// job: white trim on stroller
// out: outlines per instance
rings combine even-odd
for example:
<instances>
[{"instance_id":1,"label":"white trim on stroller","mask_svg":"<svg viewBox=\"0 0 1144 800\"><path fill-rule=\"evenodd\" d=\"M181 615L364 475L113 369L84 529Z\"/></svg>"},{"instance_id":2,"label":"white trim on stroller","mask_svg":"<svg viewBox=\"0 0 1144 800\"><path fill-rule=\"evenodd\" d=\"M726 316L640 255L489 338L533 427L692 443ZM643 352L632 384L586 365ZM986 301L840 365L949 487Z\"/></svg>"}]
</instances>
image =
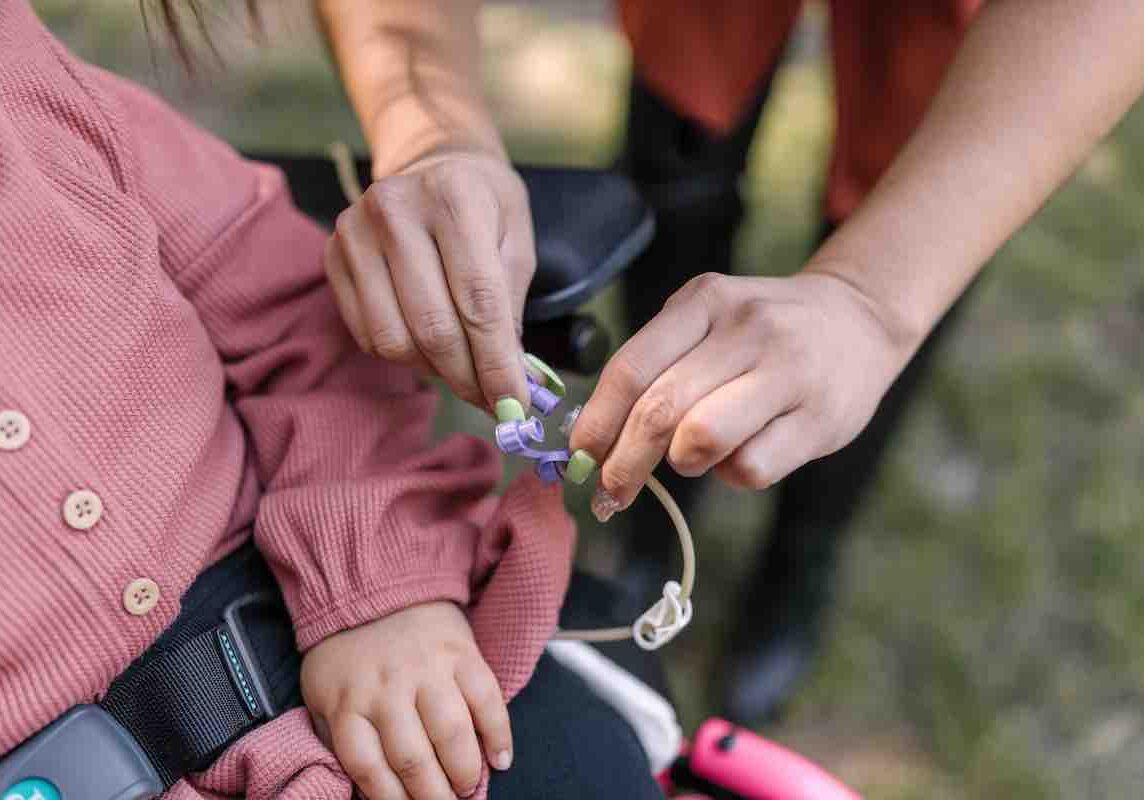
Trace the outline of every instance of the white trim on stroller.
<instances>
[{"instance_id":1,"label":"white trim on stroller","mask_svg":"<svg viewBox=\"0 0 1144 800\"><path fill-rule=\"evenodd\" d=\"M550 655L566 668L580 676L599 697L613 707L633 728L647 756L652 773L657 775L670 766L679 754L683 741L683 734L674 709L665 697L586 643L572 640L553 640L548 643L546 648Z\"/></svg>"}]
</instances>

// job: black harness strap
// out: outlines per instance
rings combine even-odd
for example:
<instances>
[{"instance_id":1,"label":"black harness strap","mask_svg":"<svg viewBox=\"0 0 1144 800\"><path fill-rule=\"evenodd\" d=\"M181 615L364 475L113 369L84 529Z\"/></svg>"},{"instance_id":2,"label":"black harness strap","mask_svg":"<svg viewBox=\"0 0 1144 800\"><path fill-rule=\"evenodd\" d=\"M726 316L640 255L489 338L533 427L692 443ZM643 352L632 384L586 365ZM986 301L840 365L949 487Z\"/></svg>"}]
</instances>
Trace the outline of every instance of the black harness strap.
<instances>
[{"instance_id":1,"label":"black harness strap","mask_svg":"<svg viewBox=\"0 0 1144 800\"><path fill-rule=\"evenodd\" d=\"M226 746L254 727L258 720L250 715L238 695L218 651L215 631L206 631L173 651L130 670L113 684L101 705L132 734L151 761L167 789L184 774L207 767Z\"/></svg>"},{"instance_id":2,"label":"black harness strap","mask_svg":"<svg viewBox=\"0 0 1144 800\"><path fill-rule=\"evenodd\" d=\"M300 658L295 648L290 621L271 573L253 546L247 545L203 573L184 596L181 614L167 631L112 684L100 705L132 734L155 768L167 789L186 774L207 768L225 748L279 711L300 704L298 685Z\"/></svg>"}]
</instances>

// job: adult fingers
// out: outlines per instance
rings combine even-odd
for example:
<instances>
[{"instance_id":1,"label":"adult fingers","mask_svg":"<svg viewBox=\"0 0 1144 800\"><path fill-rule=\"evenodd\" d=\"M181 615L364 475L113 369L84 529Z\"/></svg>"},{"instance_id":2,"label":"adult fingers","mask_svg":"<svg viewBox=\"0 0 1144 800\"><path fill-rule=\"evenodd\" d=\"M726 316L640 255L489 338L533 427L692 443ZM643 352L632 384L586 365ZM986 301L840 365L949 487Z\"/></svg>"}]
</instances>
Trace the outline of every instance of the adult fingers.
<instances>
[{"instance_id":1,"label":"adult fingers","mask_svg":"<svg viewBox=\"0 0 1144 800\"><path fill-rule=\"evenodd\" d=\"M426 733L434 748L438 761L444 770L456 794L461 797L468 797L477 788L481 775L483 758L467 703L454 682L443 686L425 686L418 692L416 705Z\"/></svg>"},{"instance_id":2,"label":"adult fingers","mask_svg":"<svg viewBox=\"0 0 1144 800\"><path fill-rule=\"evenodd\" d=\"M672 442L677 427L695 405L729 381L733 381L755 364L757 350L744 342L734 327L714 328L705 339L659 376L635 403L613 448L602 466L600 488L606 499L596 501L596 507L623 509L632 502Z\"/></svg>"},{"instance_id":3,"label":"adult fingers","mask_svg":"<svg viewBox=\"0 0 1144 800\"><path fill-rule=\"evenodd\" d=\"M513 745L510 719L501 689L494 675L482 659L479 663L466 664L457 670L456 676L457 684L466 700L474 723L482 741L487 760L495 769L504 770L511 766L513 755Z\"/></svg>"},{"instance_id":4,"label":"adult fingers","mask_svg":"<svg viewBox=\"0 0 1144 800\"><path fill-rule=\"evenodd\" d=\"M797 384L780 372L768 366L765 355L763 364L730 382L700 400L684 414L672 437L668 453L668 460L681 475L697 477L726 459L749 439L762 430L773 420L791 410L799 400Z\"/></svg>"},{"instance_id":5,"label":"adult fingers","mask_svg":"<svg viewBox=\"0 0 1144 800\"><path fill-rule=\"evenodd\" d=\"M423 372L430 371L408 328L389 273L389 267L383 251L380 239L362 205L356 204L340 214L336 224L336 237L354 284L362 321L370 351L384 359L416 368Z\"/></svg>"},{"instance_id":6,"label":"adult fingers","mask_svg":"<svg viewBox=\"0 0 1144 800\"><path fill-rule=\"evenodd\" d=\"M372 723L364 717L354 714L339 714L328 727L334 751L343 768L360 791L370 800L409 800L401 782L387 764L377 731Z\"/></svg>"},{"instance_id":7,"label":"adult fingers","mask_svg":"<svg viewBox=\"0 0 1144 800\"><path fill-rule=\"evenodd\" d=\"M608 362L595 389L580 414L573 430L570 445L573 450L584 449L601 464L611 450L636 402L659 376L704 339L721 304L725 277L708 274L689 281L648 324L627 341Z\"/></svg>"},{"instance_id":8,"label":"adult fingers","mask_svg":"<svg viewBox=\"0 0 1144 800\"><path fill-rule=\"evenodd\" d=\"M499 195L503 204L504 229L500 244L500 254L507 271L511 306L515 328L519 336L522 332L522 315L527 296L536 268L536 253L532 218L527 191L519 176L513 175L517 188Z\"/></svg>"},{"instance_id":9,"label":"adult fingers","mask_svg":"<svg viewBox=\"0 0 1144 800\"><path fill-rule=\"evenodd\" d=\"M379 709L373 721L380 735L382 746L389 766L399 779L412 800L436 800L453 796L453 791L424 728L422 721L413 703L390 704Z\"/></svg>"},{"instance_id":10,"label":"adult fingers","mask_svg":"<svg viewBox=\"0 0 1144 800\"><path fill-rule=\"evenodd\" d=\"M466 337L476 374L487 408L493 408L498 399L511 396L524 403L528 398L520 342L512 309L513 298L499 247L502 223L495 195L485 186L462 180L459 172L441 172L434 179L440 183L437 193L440 201L432 231L444 265L448 286Z\"/></svg>"},{"instance_id":11,"label":"adult fingers","mask_svg":"<svg viewBox=\"0 0 1144 800\"><path fill-rule=\"evenodd\" d=\"M775 419L717 466L715 472L728 483L741 488L764 489L776 483L796 469L819 455L813 428L805 411L796 410Z\"/></svg>"},{"instance_id":12,"label":"adult fingers","mask_svg":"<svg viewBox=\"0 0 1144 800\"><path fill-rule=\"evenodd\" d=\"M331 237L327 241L323 257L323 266L343 320L359 349L368 353L372 352L372 347L368 337L363 315L359 303L355 285L347 267L340 243L337 237Z\"/></svg>"},{"instance_id":13,"label":"adult fingers","mask_svg":"<svg viewBox=\"0 0 1144 800\"><path fill-rule=\"evenodd\" d=\"M414 212L401 206L397 190L375 183L370 192L376 206L381 209L378 228L389 270L406 325L422 355L458 396L474 405L483 405L483 398L475 375L465 334L446 281L437 247L421 222L409 218Z\"/></svg>"}]
</instances>

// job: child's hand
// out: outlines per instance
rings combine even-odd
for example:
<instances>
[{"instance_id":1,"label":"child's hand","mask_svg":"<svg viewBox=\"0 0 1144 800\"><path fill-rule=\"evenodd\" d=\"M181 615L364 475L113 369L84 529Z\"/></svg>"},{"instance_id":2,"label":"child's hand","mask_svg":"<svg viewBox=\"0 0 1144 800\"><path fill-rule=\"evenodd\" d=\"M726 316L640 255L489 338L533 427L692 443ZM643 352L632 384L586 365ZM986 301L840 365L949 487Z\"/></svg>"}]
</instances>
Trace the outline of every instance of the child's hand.
<instances>
[{"instance_id":1,"label":"child's hand","mask_svg":"<svg viewBox=\"0 0 1144 800\"><path fill-rule=\"evenodd\" d=\"M433 602L408 608L382 619L333 636L312 648L304 659L301 680L303 695L318 731L363 794L370 800L437 800L471 795L482 774L482 747L491 766L505 770L512 760L512 741L508 712L498 683L480 653L462 611L450 602Z\"/></svg>"}]
</instances>

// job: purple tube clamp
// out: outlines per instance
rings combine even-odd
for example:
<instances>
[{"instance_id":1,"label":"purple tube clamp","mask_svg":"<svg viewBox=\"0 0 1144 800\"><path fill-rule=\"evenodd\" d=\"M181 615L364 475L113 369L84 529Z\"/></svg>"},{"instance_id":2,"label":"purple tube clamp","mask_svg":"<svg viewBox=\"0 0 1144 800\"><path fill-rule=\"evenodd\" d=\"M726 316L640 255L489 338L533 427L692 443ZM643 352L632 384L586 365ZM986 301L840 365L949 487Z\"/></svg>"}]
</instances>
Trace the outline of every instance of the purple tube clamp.
<instances>
[{"instance_id":1,"label":"purple tube clamp","mask_svg":"<svg viewBox=\"0 0 1144 800\"><path fill-rule=\"evenodd\" d=\"M537 459L536 472L542 482L546 485L563 480L566 465L571 458L567 448L545 452L541 458Z\"/></svg>"},{"instance_id":2,"label":"purple tube clamp","mask_svg":"<svg viewBox=\"0 0 1144 800\"><path fill-rule=\"evenodd\" d=\"M524 421L508 421L498 424L495 429L495 438L498 448L505 454L523 456L536 462L536 472L543 483L549 484L563 480L565 470L571 456L567 449L542 450L530 446L544 441L545 429L539 418L533 416ZM542 416L549 416L562 401L561 396L542 385L529 373L527 377L531 406ZM570 416L572 423L575 418L575 410Z\"/></svg>"},{"instance_id":3,"label":"purple tube clamp","mask_svg":"<svg viewBox=\"0 0 1144 800\"><path fill-rule=\"evenodd\" d=\"M560 404L561 398L550 390L542 386L529 374L526 376L528 384L531 404L541 415L546 416L550 415L555 408Z\"/></svg>"},{"instance_id":4,"label":"purple tube clamp","mask_svg":"<svg viewBox=\"0 0 1144 800\"><path fill-rule=\"evenodd\" d=\"M523 455L530 458L538 458L544 451L535 450L529 446L529 442L539 443L543 441L545 434L543 423L536 417L531 417L525 421L511 421L498 424L495 429L495 437L498 448L504 453L512 455Z\"/></svg>"}]
</instances>

